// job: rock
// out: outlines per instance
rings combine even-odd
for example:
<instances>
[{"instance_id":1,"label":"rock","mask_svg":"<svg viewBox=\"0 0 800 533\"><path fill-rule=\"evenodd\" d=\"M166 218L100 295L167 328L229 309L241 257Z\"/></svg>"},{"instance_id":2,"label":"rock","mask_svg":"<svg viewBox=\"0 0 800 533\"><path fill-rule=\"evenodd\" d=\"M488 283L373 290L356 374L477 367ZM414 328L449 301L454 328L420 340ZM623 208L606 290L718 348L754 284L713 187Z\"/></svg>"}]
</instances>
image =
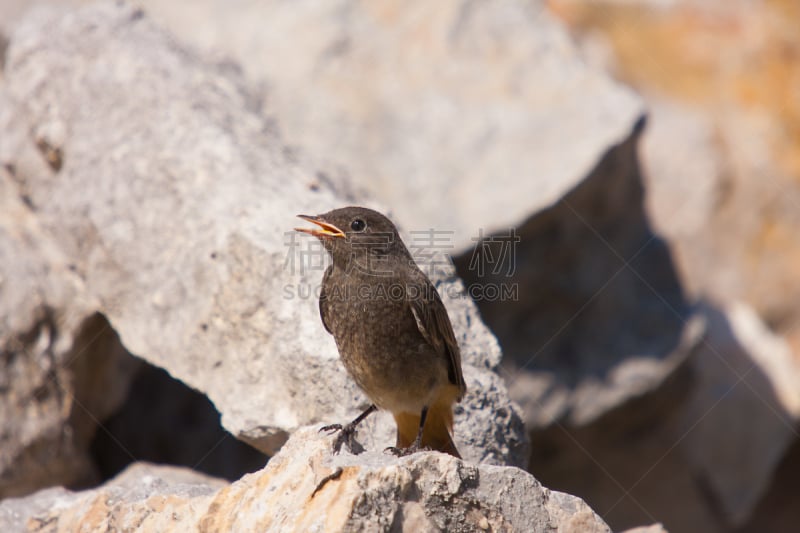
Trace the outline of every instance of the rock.
<instances>
[{"instance_id":1,"label":"rock","mask_svg":"<svg viewBox=\"0 0 800 533\"><path fill-rule=\"evenodd\" d=\"M0 502L0 527L26 531L60 531L114 527L131 531L177 531L196 530L219 531L356 531L380 529L403 531L454 530L607 532L609 528L581 499L544 488L533 476L517 468L470 464L436 452L423 452L402 458L371 451L357 456L347 453L331 456L331 439L320 435L315 426L297 431L265 468L229 485L172 467L137 465L102 487L79 494L52 488L25 498Z\"/></svg>"},{"instance_id":2,"label":"rock","mask_svg":"<svg viewBox=\"0 0 800 533\"><path fill-rule=\"evenodd\" d=\"M642 140L642 156L643 174L647 191L646 200L647 211L651 216L657 231L669 239L683 274L682 278L695 295L704 287L694 285L702 279L689 270L693 265L687 261L685 244L691 241L695 235L702 233L712 217L723 186L724 163L716 151L717 135L713 124L701 109L696 109L663 99L651 98L648 102L650 120L648 129ZM676 138L682 139L680 143L674 143Z\"/></svg>"},{"instance_id":3,"label":"rock","mask_svg":"<svg viewBox=\"0 0 800 533\"><path fill-rule=\"evenodd\" d=\"M623 533L668 533L668 531L664 528L662 524L657 523L647 526L642 526L629 529L624 531Z\"/></svg>"},{"instance_id":4,"label":"rock","mask_svg":"<svg viewBox=\"0 0 800 533\"><path fill-rule=\"evenodd\" d=\"M406 229L469 230L448 236L448 250L461 254L456 261L469 289L491 285L517 287L517 302L480 300L481 311L507 351L505 368L515 399L525 405L526 421L534 428L553 427L554 422L587 427L631 403L657 401L665 384L685 380L684 363L702 331L686 327L692 315L666 244L652 228L643 209L641 178L636 152L642 108L638 100L599 71L585 66L562 30L541 10L542 4L448 2L377 7L344 1L325 3L313 11L278 2L249 4L234 13L212 0L204 2L144 3L146 12L194 47L240 61L244 76L265 89L260 101L277 120L285 139L346 165L354 181L391 206ZM482 227L489 238L506 234L512 226L520 237L516 276L478 281L470 269L472 239ZM621 433L636 427L620 417ZM446 210L441 208L441 198L454 198ZM457 438L477 434L456 429ZM685 389L675 403L689 397Z\"/></svg>"},{"instance_id":5,"label":"rock","mask_svg":"<svg viewBox=\"0 0 800 533\"><path fill-rule=\"evenodd\" d=\"M441 246L461 254L455 261L469 289L491 286L517 288L517 302L479 300L480 310L504 346L517 402L529 403L527 423L547 424L567 416L586 421L660 384L687 352L672 352L681 340L688 309L664 243L652 231L641 208L641 182L635 150L643 110L637 98L596 69L586 67L563 30L549 18L541 2L440 2L380 8L346 1L331 2L316 10L302 10L291 4L269 2L245 6L246 14L220 11L218 1L145 3L145 9L177 35L200 49L240 60L245 76L265 86L265 101L280 123L286 139L346 164L354 180L393 208L401 220L414 221L414 229L435 228L449 232ZM510 228L522 229L517 278L482 280L469 271L474 236L506 234ZM547 350L536 373L515 371L542 345L646 242L637 266L649 279L644 283L626 270L581 322L591 331L577 330ZM590 224L613 224L612 244L626 255L621 261L561 201L568 197ZM562 247L574 251L561 259L542 243L551 227L544 220L580 236ZM545 274L530 266L533 257L545 257L553 264ZM648 282L674 306L677 317L645 286ZM633 321L639 323L624 340L613 337ZM315 27L312 34L298 40L298 27ZM564 272L586 280L571 287ZM579 362L557 357L566 348ZM541 378L548 382L544 388L528 382ZM408 42L426 43L426 52ZM602 210L601 220L588 210ZM623 369L621 361L635 358ZM441 198L451 199L444 210Z\"/></svg>"},{"instance_id":6,"label":"rock","mask_svg":"<svg viewBox=\"0 0 800 533\"><path fill-rule=\"evenodd\" d=\"M637 88L651 111L653 140L645 138L644 164L648 169L647 184L655 192L650 200L654 223L672 242L689 287L715 300L725 302L744 301L752 305L774 330L787 336L796 353L800 353L800 329L794 327L800 319L800 286L796 282L796 266L800 258L800 238L796 231L800 201L800 112L795 99L800 87L796 57L800 50L800 35L795 29L800 22L798 3L790 1L730 3L723 0L641 1L631 2L571 0L555 0L551 4L577 35L605 41L612 52L617 76ZM685 221L697 224L697 231L687 233Z\"/></svg>"},{"instance_id":7,"label":"rock","mask_svg":"<svg viewBox=\"0 0 800 533\"><path fill-rule=\"evenodd\" d=\"M316 253L292 231L297 213L320 212L355 200L342 176L318 169L302 151L287 148L275 130L274 122L263 117L233 66L198 60L151 24L139 9L123 4L105 3L76 11L43 9L29 15L11 35L5 71L8 102L4 111L15 119L14 142L0 144L0 163L13 170L14 188L26 199L28 212L70 266L91 312L103 312L127 349L209 396L222 415L222 424L237 437L272 455L294 429L306 423L347 421L363 407L366 401L341 367L333 340L322 328L313 291L321 280L322 269L303 260ZM458 414L456 440L466 458L524 465L527 441L516 410L491 372L502 356L496 341L482 322L449 263L438 267L435 276L453 320L474 394ZM462 430L493 436L488 440L458 441ZM475 412L488 407L503 413L498 419ZM71 312L68 302L61 312Z\"/></svg>"},{"instance_id":8,"label":"rock","mask_svg":"<svg viewBox=\"0 0 800 533\"><path fill-rule=\"evenodd\" d=\"M799 437L797 429L800 418L800 370L786 341L771 333L750 307L740 302L719 310L709 306L704 313L710 318L708 337L692 360L697 382L685 411L686 437L681 443L694 470L713 494L727 523L735 528L743 525L767 489L784 454Z\"/></svg>"},{"instance_id":9,"label":"rock","mask_svg":"<svg viewBox=\"0 0 800 533\"><path fill-rule=\"evenodd\" d=\"M716 516L707 503L707 493L697 481L697 473L690 465L678 444L685 431L684 416L695 380L692 364L698 340L690 338L694 347L665 377L661 383L611 409L583 425L560 422L531 431L532 449L530 468L545 484L573 494L581 494L616 531L661 520L670 531L697 531L722 532Z\"/></svg>"},{"instance_id":10,"label":"rock","mask_svg":"<svg viewBox=\"0 0 800 533\"><path fill-rule=\"evenodd\" d=\"M574 426L587 424L630 399L644 395L657 388L686 357L701 335L701 324L690 328L692 309L685 298L666 244L650 227L642 204L643 193L636 152L640 126L628 140L610 150L586 179L552 207L533 216L513 233L519 241L507 261L508 268L489 270L498 248L477 247L473 252L456 257L456 267L469 286L516 288L517 297L477 300L482 316L497 336L505 355L503 365L513 398L524 407L527 425L532 431L559 422ZM506 236L491 236L495 243Z\"/></svg>"},{"instance_id":11,"label":"rock","mask_svg":"<svg viewBox=\"0 0 800 533\"><path fill-rule=\"evenodd\" d=\"M747 523L738 529L742 533L757 533L765 531L772 531L776 532L790 530L793 524L797 524L800 519L800 507L796 506L797 480L800 476L800 439L795 439L791 447L785 454L780 463L776 466L773 478L768 489L764 494L748 519Z\"/></svg>"},{"instance_id":12,"label":"rock","mask_svg":"<svg viewBox=\"0 0 800 533\"><path fill-rule=\"evenodd\" d=\"M590 423L575 427L565 424L532 432L534 444L530 467L545 484L583 497L613 526L621 529L658 518L672 531L728 531L743 527L757 509L774 508L777 496L770 486L787 451L796 447L798 420L798 391L795 386L798 369L785 342L768 331L750 308L741 303L720 309L708 304L699 307L696 314L708 324L703 338L696 343L685 360L657 390L607 413ZM778 523L762 510L760 523Z\"/></svg>"},{"instance_id":13,"label":"rock","mask_svg":"<svg viewBox=\"0 0 800 533\"><path fill-rule=\"evenodd\" d=\"M643 160L647 168L647 184L651 191L649 203L654 222L661 232L671 240L688 289L694 294L726 302L747 301L779 332L794 337L797 318L794 266L800 256L800 243L789 228L796 226L800 190L792 180L778 169L772 169L768 131L777 126L757 117L744 117L732 111L730 117L722 118L687 104L653 97L651 101L653 129L644 142ZM765 188L764 175L774 176Z\"/></svg>"},{"instance_id":14,"label":"rock","mask_svg":"<svg viewBox=\"0 0 800 533\"><path fill-rule=\"evenodd\" d=\"M599 70L586 67L563 28L550 17L543 0L478 2L465 0L392 2L376 5L348 0L325 1L312 8L279 1L247 3L232 11L220 0L161 2L144 0L144 9L176 36L207 53L237 60L250 82L264 87L263 103L276 116L287 141L346 166L354 181L388 206L399 220L418 230L434 229L450 232L447 244L456 253L472 247L481 230L490 233L518 226L531 215L552 205L584 178L609 147L625 140L643 111L639 99Z\"/></svg>"},{"instance_id":15,"label":"rock","mask_svg":"<svg viewBox=\"0 0 800 533\"><path fill-rule=\"evenodd\" d=\"M117 408L125 397L135 362L120 345L116 335L102 315L95 313L82 281L72 270L68 259L48 236L25 202L25 193L16 189L9 167L0 167L0 421L0 498L24 494L47 484L84 485L96 480L96 473L86 451L95 431L97 418L106 417ZM0 149L15 149L10 133L14 125L7 111L4 92L0 92ZM17 161L24 166L31 154L20 150Z\"/></svg>"},{"instance_id":16,"label":"rock","mask_svg":"<svg viewBox=\"0 0 800 533\"><path fill-rule=\"evenodd\" d=\"M91 457L104 481L122 472L133 460L187 467L205 474L229 480L239 479L242 475L261 469L269 458L249 445L235 438L220 426L220 414L206 396L172 377L164 370L137 359L140 368L134 374L125 403L107 419L102 420L102 429L97 431L90 445Z\"/></svg>"},{"instance_id":17,"label":"rock","mask_svg":"<svg viewBox=\"0 0 800 533\"><path fill-rule=\"evenodd\" d=\"M792 510L782 511L782 494L797 492L797 482L792 489L792 451L797 449L797 425L792 392L798 390L797 372L788 360L800 361L800 339L797 274L800 246L797 230L800 199L800 113L797 105L798 65L800 11L796 2L655 1L619 2L612 1L558 0L551 3L579 39L610 49L615 75L633 85L647 102L650 126L643 138L642 159L649 211L655 228L669 240L689 296L713 301L716 309L708 312L711 329L708 340L716 349L701 348L693 365L699 383L692 395L684 431L710 410L710 414L685 438L682 470L695 477L706 501L686 496L662 511L665 516L685 515L687 507L701 501L717 525L697 524L701 530L783 531L795 528ZM578 492L599 510L603 508L587 492ZM543 477L552 486L578 490ZM738 382L738 376L750 371L748 379ZM688 491L676 489L672 494L688 495Z\"/></svg>"},{"instance_id":18,"label":"rock","mask_svg":"<svg viewBox=\"0 0 800 533\"><path fill-rule=\"evenodd\" d=\"M175 530L174 522L182 516L168 511L181 507L184 501L194 502L212 494L226 485L224 481L185 468L155 465L147 463L135 463L114 479L98 488L81 492L70 492L60 487L43 490L24 498L3 500L0 504L0 525L4 530L17 532L26 531L96 530L100 528L132 530L137 527L147 531L148 526L154 526L157 531Z\"/></svg>"}]
</instances>

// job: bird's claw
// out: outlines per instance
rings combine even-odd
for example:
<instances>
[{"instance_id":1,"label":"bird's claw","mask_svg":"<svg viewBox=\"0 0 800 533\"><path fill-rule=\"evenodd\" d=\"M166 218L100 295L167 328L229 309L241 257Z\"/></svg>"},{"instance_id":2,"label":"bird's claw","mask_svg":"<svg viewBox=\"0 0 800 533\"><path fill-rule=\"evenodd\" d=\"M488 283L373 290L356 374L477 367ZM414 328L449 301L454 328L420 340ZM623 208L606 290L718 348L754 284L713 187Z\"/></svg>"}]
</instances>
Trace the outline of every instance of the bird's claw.
<instances>
[{"instance_id":1,"label":"bird's claw","mask_svg":"<svg viewBox=\"0 0 800 533\"><path fill-rule=\"evenodd\" d=\"M333 443L333 453L338 454L341 450L342 446L346 444L351 453L357 455L364 451L363 446L355 440L356 428L350 424L343 425L339 424L332 424L321 427L319 431L321 432L325 431L330 435L337 431L338 433Z\"/></svg>"},{"instance_id":2,"label":"bird's claw","mask_svg":"<svg viewBox=\"0 0 800 533\"><path fill-rule=\"evenodd\" d=\"M412 444L411 446L404 448L400 448L392 446L388 447L384 449L384 453L388 453L396 456L397 457L405 457L413 454L420 451L424 451L429 450L429 448L420 446L416 444Z\"/></svg>"},{"instance_id":3,"label":"bird's claw","mask_svg":"<svg viewBox=\"0 0 800 533\"><path fill-rule=\"evenodd\" d=\"M345 428L340 424L332 424L321 427L318 432L326 432L330 434L337 431L341 431Z\"/></svg>"}]
</instances>

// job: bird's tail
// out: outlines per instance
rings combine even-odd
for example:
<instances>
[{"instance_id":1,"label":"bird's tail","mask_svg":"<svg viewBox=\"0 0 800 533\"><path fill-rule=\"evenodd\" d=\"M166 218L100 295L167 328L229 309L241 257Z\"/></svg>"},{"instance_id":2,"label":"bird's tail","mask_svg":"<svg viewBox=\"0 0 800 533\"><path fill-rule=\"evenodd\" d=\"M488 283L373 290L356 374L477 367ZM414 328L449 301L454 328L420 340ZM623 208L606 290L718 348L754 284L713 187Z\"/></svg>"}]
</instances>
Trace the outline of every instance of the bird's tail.
<instances>
[{"instance_id":1,"label":"bird's tail","mask_svg":"<svg viewBox=\"0 0 800 533\"><path fill-rule=\"evenodd\" d=\"M449 403L435 403L429 408L421 442L422 447L428 448L449 454L457 458L461 457L451 437L453 422L452 408ZM419 428L420 414L402 413L393 413L397 426L397 440L396 447L405 448L411 445L416 438Z\"/></svg>"}]
</instances>

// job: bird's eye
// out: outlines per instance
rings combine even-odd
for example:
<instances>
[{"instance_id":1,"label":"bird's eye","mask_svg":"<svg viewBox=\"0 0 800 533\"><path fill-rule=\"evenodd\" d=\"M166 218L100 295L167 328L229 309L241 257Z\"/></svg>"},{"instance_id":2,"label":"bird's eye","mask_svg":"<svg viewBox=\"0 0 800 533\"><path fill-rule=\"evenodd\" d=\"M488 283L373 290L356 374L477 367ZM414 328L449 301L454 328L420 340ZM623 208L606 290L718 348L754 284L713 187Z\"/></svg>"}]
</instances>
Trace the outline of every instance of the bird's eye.
<instances>
[{"instance_id":1,"label":"bird's eye","mask_svg":"<svg viewBox=\"0 0 800 533\"><path fill-rule=\"evenodd\" d=\"M366 223L362 220L360 219L356 219L352 221L351 225L351 229L354 231L361 231L366 227Z\"/></svg>"}]
</instances>

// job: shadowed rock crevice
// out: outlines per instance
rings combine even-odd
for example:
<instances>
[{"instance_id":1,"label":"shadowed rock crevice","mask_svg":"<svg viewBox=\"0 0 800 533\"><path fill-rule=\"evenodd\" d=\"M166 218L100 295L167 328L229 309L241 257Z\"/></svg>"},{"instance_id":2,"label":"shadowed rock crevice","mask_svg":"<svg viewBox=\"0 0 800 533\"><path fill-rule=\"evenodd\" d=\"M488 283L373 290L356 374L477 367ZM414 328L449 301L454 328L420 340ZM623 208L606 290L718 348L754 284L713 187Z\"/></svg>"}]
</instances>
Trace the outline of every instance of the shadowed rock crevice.
<instances>
[{"instance_id":1,"label":"shadowed rock crevice","mask_svg":"<svg viewBox=\"0 0 800 533\"><path fill-rule=\"evenodd\" d=\"M5 64L5 60L6 52L8 45L8 39L4 33L0 32L0 74L4 70Z\"/></svg>"},{"instance_id":2,"label":"shadowed rock crevice","mask_svg":"<svg viewBox=\"0 0 800 533\"><path fill-rule=\"evenodd\" d=\"M558 424L532 431L531 438L538 446L532 446L531 469L543 483L563 491L572 491L583 494L600 515L618 530L654 521L651 517L673 516L673 492L678 487L685 496L703 501L705 494L697 484L696 477L678 450L669 450L677 439L683 410L694 378L689 358L685 358L675 371L647 395L632 399L585 425L577 427ZM671 531L687 531L700 524L713 528L714 518L706 514L701 505L686 506L682 514L667 521Z\"/></svg>"},{"instance_id":3,"label":"shadowed rock crevice","mask_svg":"<svg viewBox=\"0 0 800 533\"><path fill-rule=\"evenodd\" d=\"M546 485L581 495L617 530L659 518L670 531L731 531L742 526L744 531L782 531L780 524L788 524L791 513L777 510L784 501L778 489L790 490L789 476L796 472L792 456L796 447L796 412L799 395L791 387L791 368L783 366L791 361L785 347L756 330L757 318L740 308L720 309L701 302L695 309L695 316L687 330L701 317L704 323L704 338L686 337L677 352L686 354L658 387L641 396L632 399L583 425L558 424L532 431L531 471Z\"/></svg>"},{"instance_id":4,"label":"shadowed rock crevice","mask_svg":"<svg viewBox=\"0 0 800 533\"><path fill-rule=\"evenodd\" d=\"M86 450L99 421L105 419L126 395L130 373L137 363L120 345L118 337L102 314L94 313L82 320L73 335L60 331L65 317L46 305L36 311L29 329L0 347L2 408L15 414L13 424L8 420L3 429L0 459L3 469L0 481L0 497L24 495L44 486L59 484L76 488L96 484L100 480Z\"/></svg>"},{"instance_id":5,"label":"shadowed rock crevice","mask_svg":"<svg viewBox=\"0 0 800 533\"><path fill-rule=\"evenodd\" d=\"M221 427L219 413L205 396L173 378L164 370L143 362L131 384L130 393L121 408L110 417L96 433L91 445L91 454L103 479L111 479L134 461L142 461L188 467L213 476L233 480L264 466L267 456L235 438Z\"/></svg>"},{"instance_id":6,"label":"shadowed rock crevice","mask_svg":"<svg viewBox=\"0 0 800 533\"><path fill-rule=\"evenodd\" d=\"M643 207L643 188L635 149L644 123L641 119L628 139L607 152L587 178L555 204L530 218L513 232L520 238L513 252L504 259L514 262L496 272L491 270L492 261L497 259L497 251L480 245L455 259L456 267L468 286L511 285L519 289L515 300L478 300L482 317L497 336L504 353L504 365L512 395L524 408L529 429L560 420L582 421L597 416L632 395L642 394L641 384L620 383L621 366L635 360L639 377L648 376L650 386L656 387L663 378L662 364L679 346L690 310L665 242L652 231ZM480 264L488 266L482 274L474 268ZM506 238L498 233L487 240Z\"/></svg>"},{"instance_id":7,"label":"shadowed rock crevice","mask_svg":"<svg viewBox=\"0 0 800 533\"><path fill-rule=\"evenodd\" d=\"M758 533L764 531L780 531L788 524L800 524L800 508L797 504L797 481L800 477L800 439L797 439L777 466L769 490L759 502L753 511L747 523L736 531L740 533ZM800 432L800 427L795 427L796 431Z\"/></svg>"},{"instance_id":8,"label":"shadowed rock crevice","mask_svg":"<svg viewBox=\"0 0 800 533\"><path fill-rule=\"evenodd\" d=\"M235 479L264 465L266 456L234 438L221 427L218 412L206 397L172 378L166 372L131 355L121 343L119 336L102 313L93 313L82 320L73 338L60 330L64 320L56 310L43 305L37 312L29 329L10 339L0 350L0 390L6 410L14 408L21 418L17 424L3 426L1 458L5 469L0 482L0 497L22 496L43 487L61 484L71 489L87 488L106 481L135 461L142 460L188 467L214 476ZM33 433L62 419L63 429Z\"/></svg>"}]
</instances>

